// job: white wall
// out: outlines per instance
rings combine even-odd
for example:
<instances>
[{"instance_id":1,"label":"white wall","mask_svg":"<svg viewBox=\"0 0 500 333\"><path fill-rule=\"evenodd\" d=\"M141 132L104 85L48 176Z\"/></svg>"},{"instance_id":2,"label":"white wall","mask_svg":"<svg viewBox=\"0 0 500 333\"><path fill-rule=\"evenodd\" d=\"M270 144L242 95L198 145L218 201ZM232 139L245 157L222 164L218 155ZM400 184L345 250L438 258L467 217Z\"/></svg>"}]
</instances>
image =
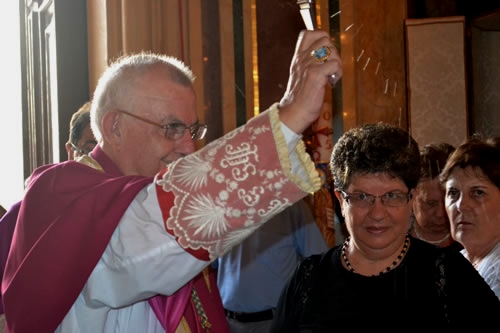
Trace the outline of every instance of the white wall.
<instances>
[{"instance_id":1,"label":"white wall","mask_svg":"<svg viewBox=\"0 0 500 333\"><path fill-rule=\"evenodd\" d=\"M2 11L0 11L0 31L2 31L2 52L0 52L0 92L1 102L0 119L0 204L7 209L22 197L24 189L23 168L22 118L21 93L20 57L19 34L19 1L5 1L2 5Z\"/></svg>"}]
</instances>

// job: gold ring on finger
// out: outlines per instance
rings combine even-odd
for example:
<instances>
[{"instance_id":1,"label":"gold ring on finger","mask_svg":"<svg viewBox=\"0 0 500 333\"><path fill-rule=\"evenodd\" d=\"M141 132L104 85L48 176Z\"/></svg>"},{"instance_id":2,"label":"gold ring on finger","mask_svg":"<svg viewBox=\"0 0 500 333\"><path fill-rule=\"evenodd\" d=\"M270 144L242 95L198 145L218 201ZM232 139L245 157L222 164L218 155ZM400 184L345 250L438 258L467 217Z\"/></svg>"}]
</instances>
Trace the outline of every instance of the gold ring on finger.
<instances>
[{"instance_id":1,"label":"gold ring on finger","mask_svg":"<svg viewBox=\"0 0 500 333\"><path fill-rule=\"evenodd\" d=\"M319 63L323 63L327 61L328 58L331 53L331 49L327 46L323 46L313 51L312 50L311 55L315 61Z\"/></svg>"}]
</instances>

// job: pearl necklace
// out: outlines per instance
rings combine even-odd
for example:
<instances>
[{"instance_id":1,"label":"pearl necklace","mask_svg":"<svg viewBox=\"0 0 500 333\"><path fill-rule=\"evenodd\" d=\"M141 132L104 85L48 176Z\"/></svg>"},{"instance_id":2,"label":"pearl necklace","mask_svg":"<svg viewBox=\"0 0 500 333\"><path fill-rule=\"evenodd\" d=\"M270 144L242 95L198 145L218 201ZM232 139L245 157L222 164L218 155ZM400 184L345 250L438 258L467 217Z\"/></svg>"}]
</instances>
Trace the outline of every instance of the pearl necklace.
<instances>
[{"instance_id":1,"label":"pearl necklace","mask_svg":"<svg viewBox=\"0 0 500 333\"><path fill-rule=\"evenodd\" d=\"M438 245L438 246L445 241L450 237L450 233L447 233L442 239L435 241L431 241L426 239L419 233L417 228L415 227L414 226L415 235L420 239L426 242L434 245Z\"/></svg>"},{"instance_id":2,"label":"pearl necklace","mask_svg":"<svg viewBox=\"0 0 500 333\"><path fill-rule=\"evenodd\" d=\"M375 275L380 275L386 273L390 271L399 265L400 262L404 257L408 250L410 243L410 238L408 234L406 234L405 240L403 248L398 256L391 264L391 265L386 268L382 271L377 274L373 274ZM355 272L355 271L347 257L346 250L349 244L350 238L349 236L344 242L341 249L341 253L342 259L343 259L347 269L350 272Z\"/></svg>"}]
</instances>

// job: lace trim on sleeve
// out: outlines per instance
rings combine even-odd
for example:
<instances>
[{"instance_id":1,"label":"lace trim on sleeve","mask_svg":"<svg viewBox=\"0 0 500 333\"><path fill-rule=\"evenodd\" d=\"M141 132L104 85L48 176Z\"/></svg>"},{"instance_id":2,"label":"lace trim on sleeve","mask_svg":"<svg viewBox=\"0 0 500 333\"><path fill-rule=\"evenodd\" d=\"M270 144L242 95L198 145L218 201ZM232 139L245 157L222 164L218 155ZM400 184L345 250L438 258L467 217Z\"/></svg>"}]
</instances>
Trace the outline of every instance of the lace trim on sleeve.
<instances>
[{"instance_id":1,"label":"lace trim on sleeve","mask_svg":"<svg viewBox=\"0 0 500 333\"><path fill-rule=\"evenodd\" d=\"M305 171L308 182L298 175L292 172L289 149L285 138L281 129L281 124L279 118L278 104L274 104L270 109L270 117L279 157L284 174L298 186L302 191L312 193L319 190L321 186L321 179L320 179L314 163L311 159L310 155L307 153L305 144L302 140L298 140L293 154L296 154L301 167Z\"/></svg>"}]
</instances>

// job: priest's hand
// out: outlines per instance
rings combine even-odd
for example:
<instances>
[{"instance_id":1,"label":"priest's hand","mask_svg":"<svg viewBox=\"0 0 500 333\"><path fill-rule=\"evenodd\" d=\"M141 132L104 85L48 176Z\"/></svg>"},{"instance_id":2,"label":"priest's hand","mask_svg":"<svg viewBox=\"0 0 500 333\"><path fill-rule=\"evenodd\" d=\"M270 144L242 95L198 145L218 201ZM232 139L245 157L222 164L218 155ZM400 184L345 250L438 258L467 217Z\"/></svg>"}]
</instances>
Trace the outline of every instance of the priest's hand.
<instances>
[{"instance_id":1,"label":"priest's hand","mask_svg":"<svg viewBox=\"0 0 500 333\"><path fill-rule=\"evenodd\" d=\"M280 120L287 126L296 133L300 134L305 130L320 116L327 85L329 90L342 77L342 63L339 55L331 40L330 36L327 32L319 30L311 31L303 30L299 35L296 45L295 52L290 67L290 72L287 89L279 104L280 112Z\"/></svg>"}]
</instances>

